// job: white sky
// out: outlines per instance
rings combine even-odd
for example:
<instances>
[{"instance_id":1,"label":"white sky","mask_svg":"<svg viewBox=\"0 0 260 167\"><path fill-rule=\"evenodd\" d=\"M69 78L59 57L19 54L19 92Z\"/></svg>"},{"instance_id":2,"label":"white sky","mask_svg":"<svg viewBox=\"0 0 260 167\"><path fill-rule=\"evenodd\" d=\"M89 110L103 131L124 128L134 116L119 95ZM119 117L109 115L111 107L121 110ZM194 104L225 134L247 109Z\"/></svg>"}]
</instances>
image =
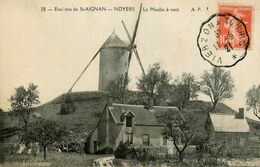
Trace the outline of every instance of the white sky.
<instances>
[{"instance_id":1,"label":"white sky","mask_svg":"<svg viewBox=\"0 0 260 167\"><path fill-rule=\"evenodd\" d=\"M1 0L0 7L0 107L6 110L10 107L7 100L14 91L14 88L23 85L27 86L29 82L33 82L39 86L40 98L42 104L67 91L77 77L101 45L105 41L115 28L116 32L121 39L128 40L120 20L124 20L131 34L132 34L140 3L135 1L121 1L117 0L101 1L80 0L72 1L61 1L55 2L51 0L22 0L18 1L12 0ZM183 72L192 72L198 79L204 70L208 70L213 67L201 58L196 42L201 23L206 20L217 11L218 4L224 4L220 1L208 3L205 1L186 1L186 4L180 0L172 1L165 1L143 1L144 7L160 7L179 8L180 12L143 12L141 16L140 24L137 35L136 42L141 59L145 69L151 64L157 62L161 64L162 68L172 73L173 78L179 75ZM260 32L260 20L255 18L260 18L260 4L256 1L240 1L245 5L250 5L254 7L252 22L253 27L251 48L244 60L238 63L235 67L229 68L234 79L236 88L233 99L224 102L236 110L240 107L244 107L245 103L245 93L252 85L260 83L260 54ZM111 11L101 12L40 12L40 7L45 7L50 8L56 7L104 6L111 8L118 6L126 6L135 7L135 12L115 12ZM96 59L72 91L97 90L98 82L98 65L99 59ZM135 83L136 77L140 75L141 71L135 57L133 57L130 69L130 74L132 79L130 89L136 89ZM196 9L200 7L202 11L190 12L193 7ZM200 99L209 100L206 96L200 96ZM224 1L229 5L232 1Z\"/></svg>"}]
</instances>

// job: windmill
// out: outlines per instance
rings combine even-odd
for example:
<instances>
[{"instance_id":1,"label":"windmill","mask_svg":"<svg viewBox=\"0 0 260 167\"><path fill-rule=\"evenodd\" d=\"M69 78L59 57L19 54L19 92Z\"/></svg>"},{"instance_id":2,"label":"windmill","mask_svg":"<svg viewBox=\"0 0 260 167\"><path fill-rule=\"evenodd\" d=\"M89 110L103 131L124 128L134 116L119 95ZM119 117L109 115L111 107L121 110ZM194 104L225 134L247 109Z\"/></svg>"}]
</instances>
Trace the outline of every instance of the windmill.
<instances>
[{"instance_id":1,"label":"windmill","mask_svg":"<svg viewBox=\"0 0 260 167\"><path fill-rule=\"evenodd\" d=\"M145 72L141 62L139 54L136 47L135 42L136 37L140 19L142 8L142 3L140 6L138 17L136 21L132 37L131 37L129 32L123 20L122 23L129 41L129 45L123 45L121 39L118 38L114 31L111 35L103 44L94 55L90 61L77 78L68 91L65 95L61 105L61 112L66 113L74 112L75 111L75 107L74 106L73 101L70 96L70 92L71 93L73 88L80 79L85 72L98 55L100 54L100 73L99 79L101 82L99 85L99 90L105 89L106 85L104 87L104 82L107 84L108 80L114 77L107 69L103 69L107 67L107 66L111 68L115 66L115 63L110 58L110 63L109 63L107 58L111 57L111 53L114 53L115 48L117 49L116 52L123 52L123 54L119 56L124 57L124 58L119 65L121 65L119 69L112 69L115 71L124 72L125 79L126 78L127 78L129 74L129 69L133 51L135 55L141 68L143 75L145 75ZM116 44L112 44L111 40L116 40L117 42ZM124 70L120 70L122 69L122 65L121 64L125 65L123 66ZM122 44L118 46L118 42ZM101 81L101 80L105 78L105 81ZM107 77L111 77L109 78L107 80ZM103 65L101 65L102 61ZM126 61L128 62L123 62Z\"/></svg>"}]
</instances>

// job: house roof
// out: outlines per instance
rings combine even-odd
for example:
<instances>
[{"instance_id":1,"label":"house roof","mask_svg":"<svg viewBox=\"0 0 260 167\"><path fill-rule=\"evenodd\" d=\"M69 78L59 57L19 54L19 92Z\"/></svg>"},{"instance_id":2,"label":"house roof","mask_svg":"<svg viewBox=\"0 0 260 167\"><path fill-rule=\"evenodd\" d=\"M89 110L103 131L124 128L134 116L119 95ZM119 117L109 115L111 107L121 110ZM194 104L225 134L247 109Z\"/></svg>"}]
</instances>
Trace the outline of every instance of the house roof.
<instances>
[{"instance_id":1,"label":"house roof","mask_svg":"<svg viewBox=\"0 0 260 167\"><path fill-rule=\"evenodd\" d=\"M214 130L217 132L250 132L249 126L246 120L247 119L241 119L235 118L235 115L219 114L210 114L211 121L213 125Z\"/></svg>"},{"instance_id":2,"label":"house roof","mask_svg":"<svg viewBox=\"0 0 260 167\"><path fill-rule=\"evenodd\" d=\"M131 112L132 112L135 117L134 118L135 122L134 120L135 125L164 125L160 123L159 123L156 117L156 113L160 112L161 111L173 110L176 111L178 110L177 107L170 107L158 106L154 106L154 107L153 111L149 111L148 109L145 109L143 105L134 105L118 104L114 104L116 103L112 104L112 107L109 107L109 109L111 113L114 118L116 123L122 123L121 121L121 117L126 113L130 111Z\"/></svg>"},{"instance_id":3,"label":"house roof","mask_svg":"<svg viewBox=\"0 0 260 167\"><path fill-rule=\"evenodd\" d=\"M107 40L103 45L102 48L115 47L128 47L129 45L128 43L120 39L115 32L114 30L113 32Z\"/></svg>"}]
</instances>

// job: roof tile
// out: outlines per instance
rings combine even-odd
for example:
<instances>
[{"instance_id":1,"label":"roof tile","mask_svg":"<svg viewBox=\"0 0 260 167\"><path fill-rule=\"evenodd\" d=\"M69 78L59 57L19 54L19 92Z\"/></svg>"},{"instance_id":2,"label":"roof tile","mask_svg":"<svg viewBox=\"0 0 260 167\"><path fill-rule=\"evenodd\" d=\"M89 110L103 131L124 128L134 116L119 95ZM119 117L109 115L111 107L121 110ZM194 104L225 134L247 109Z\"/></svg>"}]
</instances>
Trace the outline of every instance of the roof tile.
<instances>
[{"instance_id":1,"label":"roof tile","mask_svg":"<svg viewBox=\"0 0 260 167\"><path fill-rule=\"evenodd\" d=\"M156 113L162 111L172 110L176 111L178 110L177 107L170 107L158 106L154 106L154 110L152 111L147 110L149 109L145 109L143 105L133 105L119 104L115 104L115 103L111 105L113 106L110 110L112 113L117 123L120 123L121 121L121 116L126 113L123 112L126 112L131 111L135 116L135 124L148 125L163 125L159 123L156 117Z\"/></svg>"}]
</instances>

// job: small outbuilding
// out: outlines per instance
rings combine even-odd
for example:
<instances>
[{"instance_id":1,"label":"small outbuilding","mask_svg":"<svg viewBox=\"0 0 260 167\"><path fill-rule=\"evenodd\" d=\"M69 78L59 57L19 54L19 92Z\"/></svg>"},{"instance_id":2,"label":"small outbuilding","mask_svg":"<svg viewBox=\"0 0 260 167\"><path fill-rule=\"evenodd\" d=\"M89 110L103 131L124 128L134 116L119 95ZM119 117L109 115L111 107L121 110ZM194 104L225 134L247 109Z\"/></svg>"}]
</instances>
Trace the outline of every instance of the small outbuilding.
<instances>
[{"instance_id":1,"label":"small outbuilding","mask_svg":"<svg viewBox=\"0 0 260 167\"><path fill-rule=\"evenodd\" d=\"M227 148L228 147L231 148L244 147L247 145L250 134L250 129L247 121L245 118L244 112L244 108L240 108L238 113L236 114L231 115L214 113L210 113L208 121L206 125L210 135L210 137L213 141L221 144L225 144Z\"/></svg>"}]
</instances>

